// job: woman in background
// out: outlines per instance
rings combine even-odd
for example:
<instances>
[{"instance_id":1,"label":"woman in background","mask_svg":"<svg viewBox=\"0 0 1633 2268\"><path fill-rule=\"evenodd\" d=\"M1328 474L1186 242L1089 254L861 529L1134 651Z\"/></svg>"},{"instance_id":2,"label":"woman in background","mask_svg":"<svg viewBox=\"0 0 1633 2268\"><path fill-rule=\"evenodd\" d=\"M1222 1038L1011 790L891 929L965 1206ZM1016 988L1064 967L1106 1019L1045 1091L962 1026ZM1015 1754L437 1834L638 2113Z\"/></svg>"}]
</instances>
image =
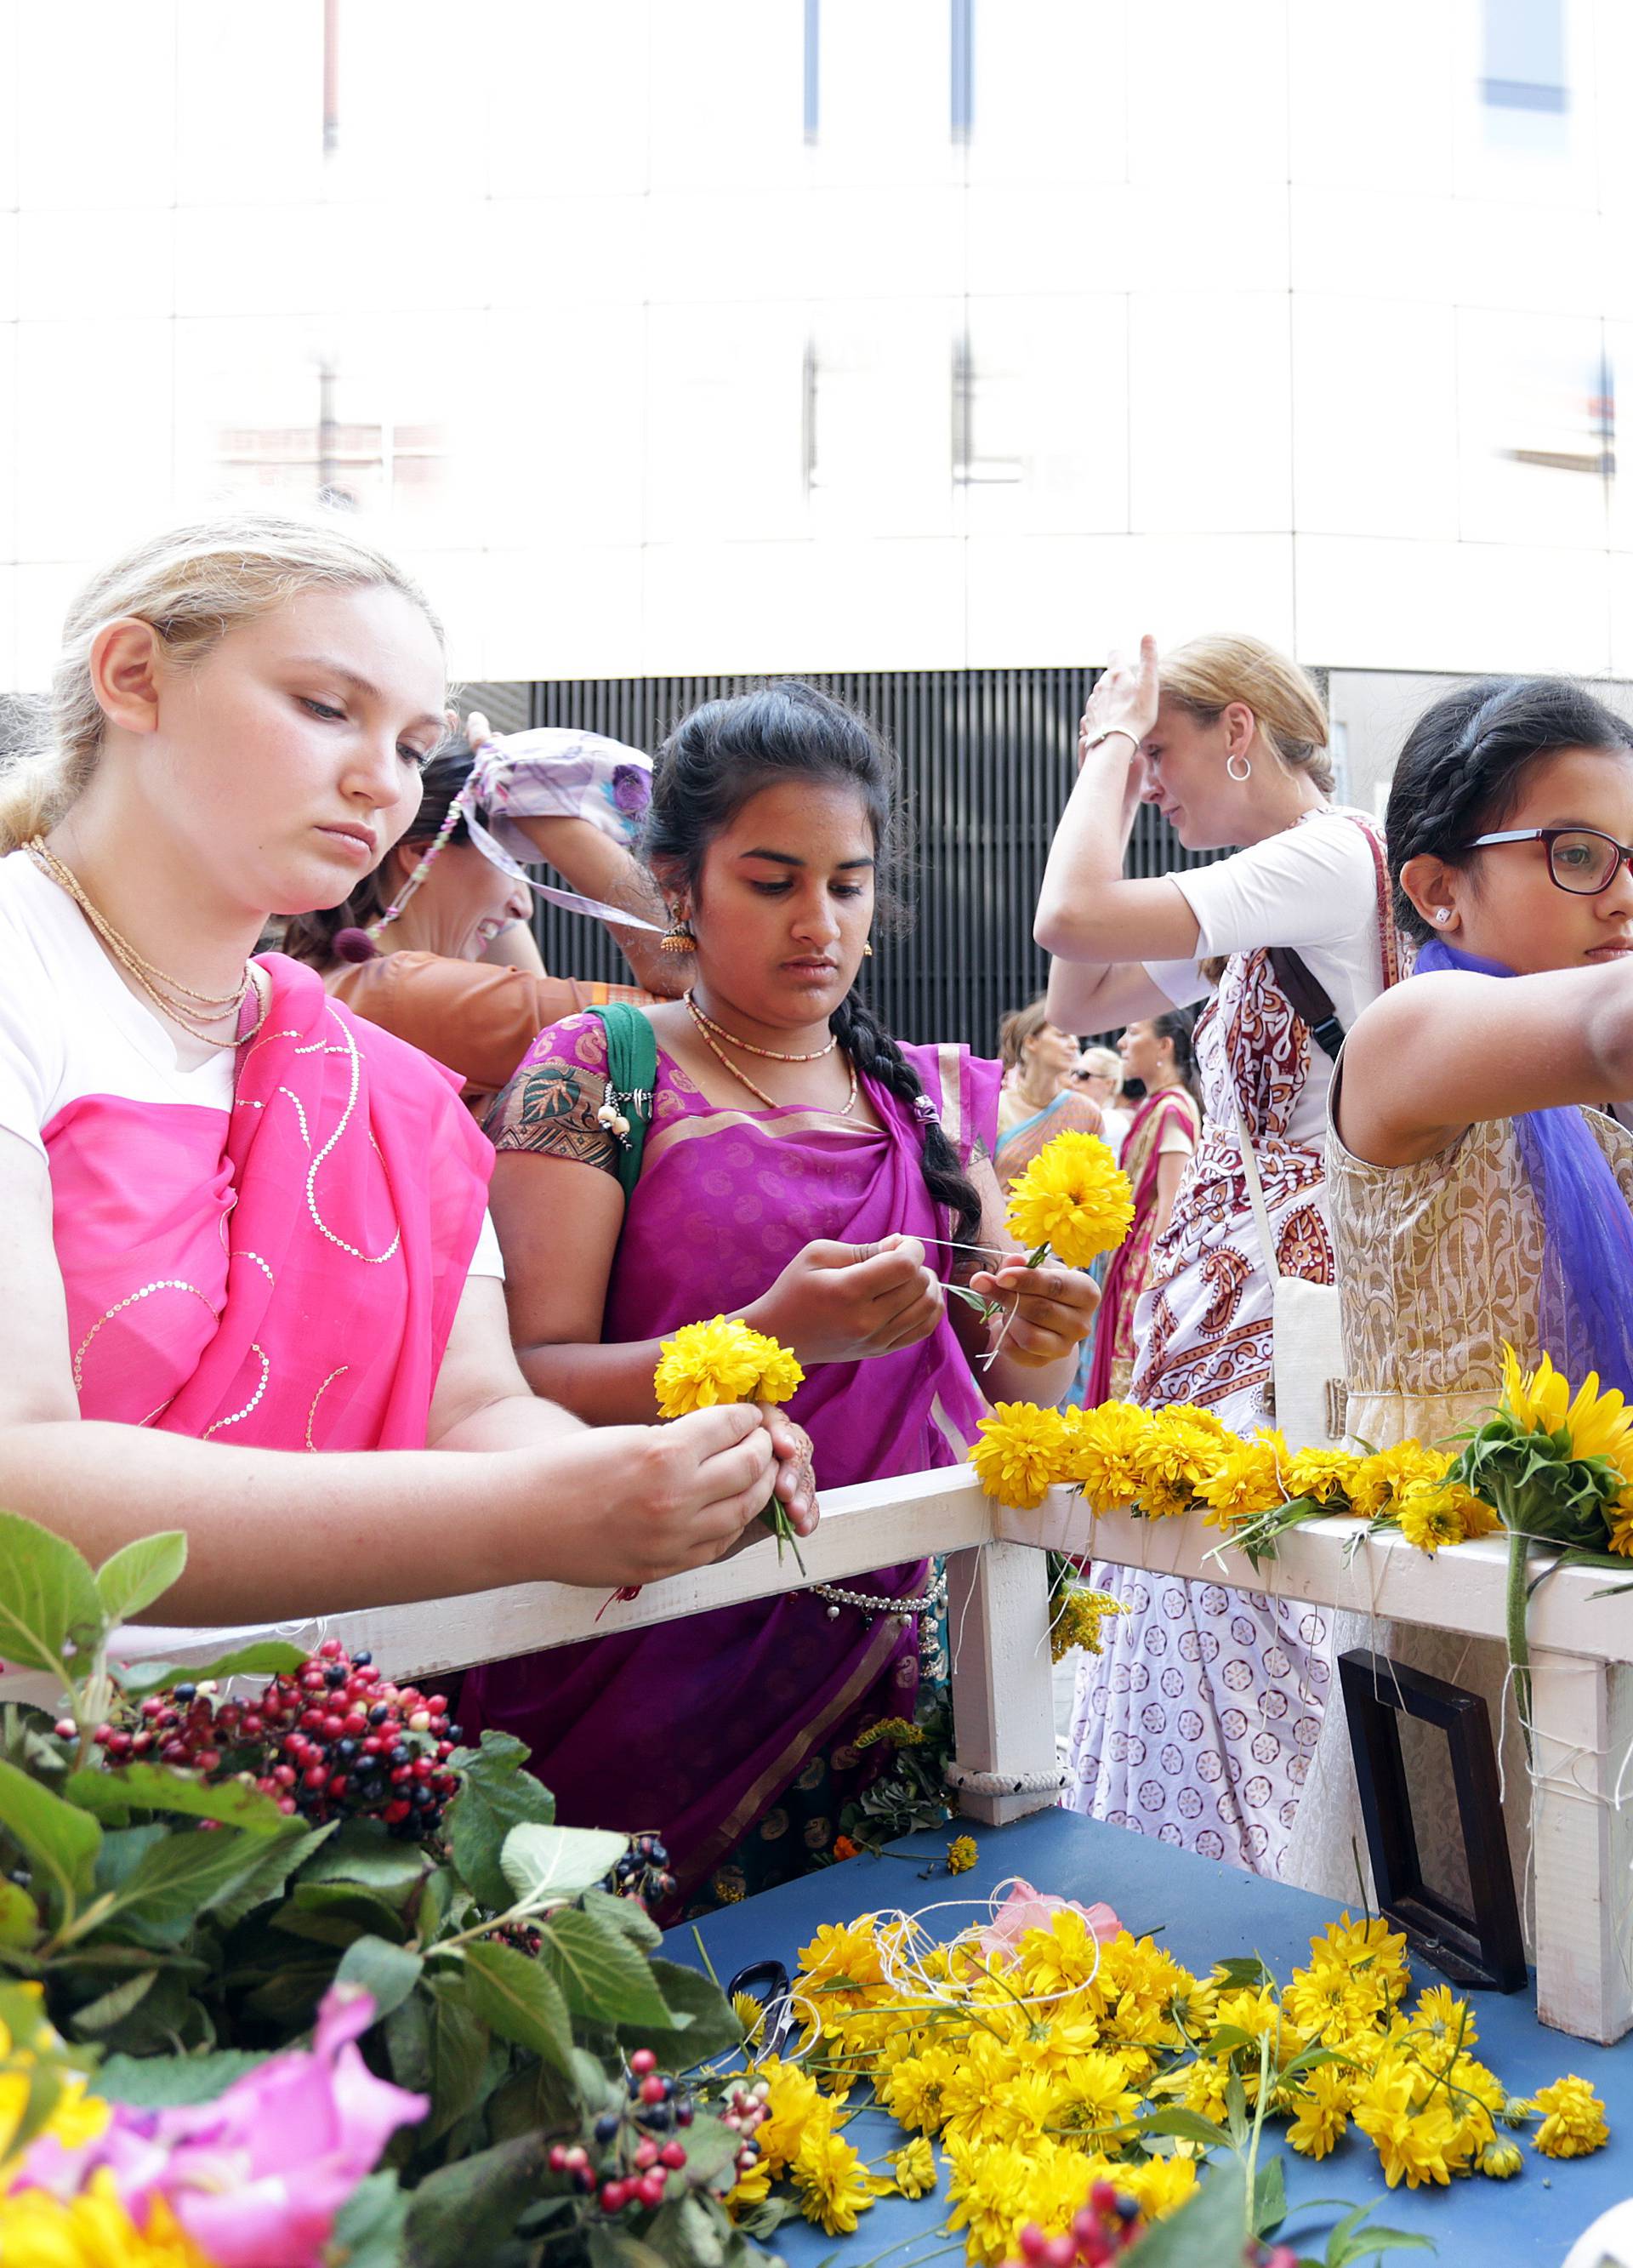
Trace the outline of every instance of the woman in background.
<instances>
[{"instance_id":1,"label":"woman in background","mask_svg":"<svg viewBox=\"0 0 1633 2268\"><path fill-rule=\"evenodd\" d=\"M1209 1000L1195 1035L1207 1120L1137 1308L1132 1397L1147 1406L1193 1401L1245 1433L1271 1420L1274 1274L1331 1284L1335 1263L1325 1211L1325 1111L1337 1039L1394 976L1394 939L1381 840L1370 817L1334 807L1327 721L1316 688L1294 663L1252 637L1200 638L1158 660L1154 641L1098 681L1080 730L1081 770L1049 856L1035 931L1056 959L1048 1000L1053 1016L1087 1029ZM1078 1808L1272 1876L1280 1873L1332 1678L1328 1619L1295 1602L1129 1570L1103 1570L1094 1579L1125 1604L1079 1692L1072 1737ZM1215 864L1148 880L1123 876L1125 850L1140 801L1157 803L1188 848L1247 846ZM1245 1142L1260 1172L1274 1251L1262 1250L1249 1200Z\"/></svg>"},{"instance_id":2,"label":"woman in background","mask_svg":"<svg viewBox=\"0 0 1633 2268\"><path fill-rule=\"evenodd\" d=\"M1135 1212L1129 1235L1108 1260L1094 1340L1094 1352L1084 1397L1085 1407L1128 1395L1135 1366L1135 1313L1148 1278L1153 1246L1167 1230L1182 1179L1195 1153L1201 1128L1201 1111L1193 1090L1192 1014L1180 1008L1127 1027L1118 1049L1125 1073L1144 1084L1144 1098L1136 1108L1121 1159L1132 1189Z\"/></svg>"},{"instance_id":3,"label":"woman in background","mask_svg":"<svg viewBox=\"0 0 1633 2268\"><path fill-rule=\"evenodd\" d=\"M638 1000L672 992L681 981L651 930L612 929L644 990L548 976L528 927L533 892L473 839L462 802L474 770L469 745L441 750L426 766L421 805L401 841L336 908L293 918L284 926L283 950L319 971L330 995L460 1073L467 1101L478 1111L512 1073L540 1029L564 1016L611 999ZM504 828L508 847L526 860L548 862L585 898L612 902L649 920L663 909L629 849L650 798L650 761L638 752L600 738L562 730L529 733L497 743L495 794L508 796L512 780L526 780L530 816L474 806L484 825ZM471 718L477 743L486 741L485 719Z\"/></svg>"},{"instance_id":4,"label":"woman in background","mask_svg":"<svg viewBox=\"0 0 1633 2268\"><path fill-rule=\"evenodd\" d=\"M1102 1119L1102 1137L1119 1160L1131 1120L1131 1112L1121 1101L1125 1079L1121 1057L1115 1048L1096 1045L1084 1049L1066 1077L1074 1091L1085 1096L1099 1107Z\"/></svg>"},{"instance_id":5,"label":"woman in background","mask_svg":"<svg viewBox=\"0 0 1633 2268\"><path fill-rule=\"evenodd\" d=\"M1071 1085L1069 1077L1077 1059L1076 1038L1049 1021L1042 998L1004 1016L999 1027L1000 1055L1005 1070L997 1103L997 1144L994 1162L1000 1183L1007 1189L1056 1134L1070 1130L1102 1135L1102 1117L1098 1105Z\"/></svg>"}]
</instances>

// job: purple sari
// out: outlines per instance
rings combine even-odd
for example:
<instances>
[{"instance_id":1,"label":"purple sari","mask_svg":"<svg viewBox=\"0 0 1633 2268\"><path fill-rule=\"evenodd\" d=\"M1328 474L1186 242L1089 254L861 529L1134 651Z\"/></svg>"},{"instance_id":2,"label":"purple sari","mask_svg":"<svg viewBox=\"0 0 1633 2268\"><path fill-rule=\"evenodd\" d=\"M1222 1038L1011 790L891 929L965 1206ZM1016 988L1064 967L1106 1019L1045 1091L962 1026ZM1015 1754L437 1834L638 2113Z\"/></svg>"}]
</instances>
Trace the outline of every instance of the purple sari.
<instances>
[{"instance_id":1,"label":"purple sari","mask_svg":"<svg viewBox=\"0 0 1633 2268\"><path fill-rule=\"evenodd\" d=\"M489 1725L521 1736L563 1822L663 1832L683 1896L695 1889L825 1749L841 1781L858 1768L848 1740L866 1720L913 1712L918 1678L916 1626L829 1607L809 1590L781 1595L484 1668L467 1676L460 1712L469 1735ZM872 1079L862 1082L883 1130L798 1107L754 1112L713 1104L661 1049L652 1122L613 1264L601 1335L606 1342L644 1340L755 1300L805 1244L820 1238L868 1244L894 1232L941 1238L949 1233L923 1182L920 1132L911 1110ZM945 1316L929 1340L890 1356L813 1367L788 1409L812 1435L820 1489L948 1466L962 1458L986 1406ZM999 1067L949 1046L905 1049L962 1159L993 1143ZM559 1109L530 1101L532 1124L591 1123L604 1090L605 1039L599 1020L578 1016L541 1034L507 1094L543 1067L560 1067ZM923 1561L852 1580L851 1587L897 1597L918 1594L929 1573ZM560 1142L513 1136L503 1098L490 1126L498 1145L585 1157L577 1132ZM945 1278L956 1256L932 1244L930 1263Z\"/></svg>"}]
</instances>

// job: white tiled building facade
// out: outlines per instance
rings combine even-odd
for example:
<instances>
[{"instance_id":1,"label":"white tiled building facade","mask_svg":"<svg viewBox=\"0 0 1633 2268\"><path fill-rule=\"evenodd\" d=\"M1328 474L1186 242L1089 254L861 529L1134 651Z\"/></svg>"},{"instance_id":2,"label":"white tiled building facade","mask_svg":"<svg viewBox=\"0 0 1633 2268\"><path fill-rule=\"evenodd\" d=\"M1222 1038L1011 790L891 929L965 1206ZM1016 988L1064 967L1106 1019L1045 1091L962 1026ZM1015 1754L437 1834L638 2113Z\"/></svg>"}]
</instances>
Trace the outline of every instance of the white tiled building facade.
<instances>
[{"instance_id":1,"label":"white tiled building facade","mask_svg":"<svg viewBox=\"0 0 1633 2268\"><path fill-rule=\"evenodd\" d=\"M227 486L329 483L355 496L416 559L451 623L456 668L484 680L769 668L953 667L1092 659L1129 630L1249 627L1338 672L1541 668L1633 676L1633 496L1615 472L1616 383L1633 364L1633 11L1625 0L0 0L0 688L43 681L66 592L111 543Z\"/></svg>"}]
</instances>

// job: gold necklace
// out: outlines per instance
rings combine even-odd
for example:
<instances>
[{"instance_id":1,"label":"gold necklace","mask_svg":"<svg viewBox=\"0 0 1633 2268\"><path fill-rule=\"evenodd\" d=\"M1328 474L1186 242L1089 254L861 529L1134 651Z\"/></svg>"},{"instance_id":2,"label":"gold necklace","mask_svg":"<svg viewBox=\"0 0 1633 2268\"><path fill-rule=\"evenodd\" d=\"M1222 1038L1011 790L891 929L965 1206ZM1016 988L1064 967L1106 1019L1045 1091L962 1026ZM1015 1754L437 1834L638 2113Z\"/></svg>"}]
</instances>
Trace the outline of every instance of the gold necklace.
<instances>
[{"instance_id":1,"label":"gold necklace","mask_svg":"<svg viewBox=\"0 0 1633 2268\"><path fill-rule=\"evenodd\" d=\"M824 1059L837 1045L837 1035L832 1034L825 1045L817 1050L802 1053L783 1052L761 1048L733 1033L713 1020L696 1004L695 992L688 991L684 997L688 1010L698 1025L734 1047L763 1058L790 1063L805 1063Z\"/></svg>"},{"instance_id":2,"label":"gold necklace","mask_svg":"<svg viewBox=\"0 0 1633 2268\"><path fill-rule=\"evenodd\" d=\"M747 1073L732 1063L716 1042L707 1027L700 1022L698 1027L701 1037L727 1072L771 1110L799 1107L778 1102L754 1082ZM858 1083L854 1060L847 1057L850 1073L850 1092L845 1102L834 1115L850 1117L857 1101Z\"/></svg>"},{"instance_id":3,"label":"gold necklace","mask_svg":"<svg viewBox=\"0 0 1633 2268\"><path fill-rule=\"evenodd\" d=\"M255 1035L265 1018L268 1003L248 963L236 992L217 996L196 990L166 974L139 954L96 907L71 871L52 852L42 837L36 835L23 846L38 868L70 896L113 957L166 1018L207 1045L240 1047ZM228 1042L212 1027L239 1017L253 990L260 1011L252 1027Z\"/></svg>"}]
</instances>

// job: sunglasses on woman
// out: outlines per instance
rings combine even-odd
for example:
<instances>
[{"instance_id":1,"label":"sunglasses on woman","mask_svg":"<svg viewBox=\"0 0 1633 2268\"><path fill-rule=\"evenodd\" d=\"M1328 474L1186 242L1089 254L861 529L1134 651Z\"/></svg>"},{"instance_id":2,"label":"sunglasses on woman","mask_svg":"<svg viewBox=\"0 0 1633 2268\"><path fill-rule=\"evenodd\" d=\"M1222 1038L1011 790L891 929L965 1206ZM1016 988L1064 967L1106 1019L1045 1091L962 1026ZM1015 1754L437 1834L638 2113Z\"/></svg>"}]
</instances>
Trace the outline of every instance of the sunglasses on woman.
<instances>
[{"instance_id":1,"label":"sunglasses on woman","mask_svg":"<svg viewBox=\"0 0 1633 2268\"><path fill-rule=\"evenodd\" d=\"M1520 842L1541 841L1548 846L1550 879L1557 887L1572 895L1596 895L1609 887L1622 865L1626 864L1633 872L1633 850L1599 830L1585 828L1544 828L1499 831L1483 835L1463 847L1467 850Z\"/></svg>"}]
</instances>

